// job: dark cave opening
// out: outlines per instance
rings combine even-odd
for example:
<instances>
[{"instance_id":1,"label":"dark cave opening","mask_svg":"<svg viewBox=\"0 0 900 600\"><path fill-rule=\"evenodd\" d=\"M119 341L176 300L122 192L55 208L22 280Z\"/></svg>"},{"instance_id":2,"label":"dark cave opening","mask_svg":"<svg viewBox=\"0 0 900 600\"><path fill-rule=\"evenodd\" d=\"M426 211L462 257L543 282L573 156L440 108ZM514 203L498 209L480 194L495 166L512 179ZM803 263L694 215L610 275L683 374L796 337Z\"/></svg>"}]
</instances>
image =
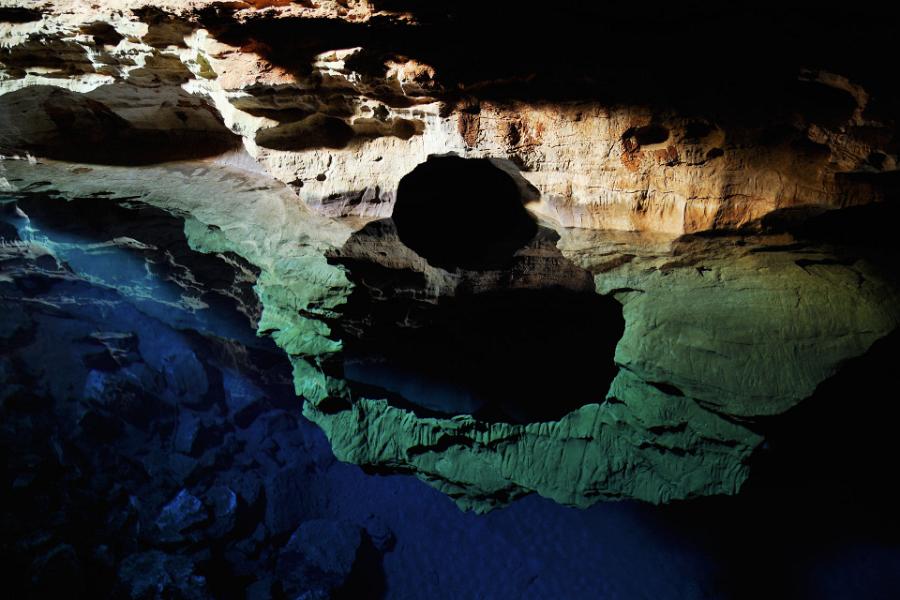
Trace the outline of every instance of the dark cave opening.
<instances>
[{"instance_id":1,"label":"dark cave opening","mask_svg":"<svg viewBox=\"0 0 900 600\"><path fill-rule=\"evenodd\" d=\"M596 294L592 276L563 257L555 245L557 234L543 227L509 269L457 272L464 282L454 288L435 291L426 273L402 265L405 250L396 237L390 219L374 222L353 235L339 255L329 259L346 267L355 287L332 327L343 344L341 373L358 396L381 398L423 416L471 415L482 421L524 423L556 420L584 405L603 401L618 370L614 360L615 348L625 329L621 305L614 299Z\"/></svg>"},{"instance_id":2,"label":"dark cave opening","mask_svg":"<svg viewBox=\"0 0 900 600\"><path fill-rule=\"evenodd\" d=\"M438 157L433 156L401 179L392 218L401 242L427 260L431 265L451 270L458 268L469 269L497 268L508 264L513 254L531 240L537 232L537 225L524 206L522 193L513 178L487 159L465 159L454 156Z\"/></svg>"},{"instance_id":3,"label":"dark cave opening","mask_svg":"<svg viewBox=\"0 0 900 600\"><path fill-rule=\"evenodd\" d=\"M660 144L666 142L671 135L669 130L662 126L653 124L641 127L634 127L630 128L622 135L622 139L625 144L627 149L636 148L647 145Z\"/></svg>"},{"instance_id":4,"label":"dark cave opening","mask_svg":"<svg viewBox=\"0 0 900 600\"><path fill-rule=\"evenodd\" d=\"M359 338L345 337L344 374L349 380L379 388L374 397L382 397L387 390L390 400L413 409L420 414L470 414L484 421L523 423L556 420L583 405L602 402L617 371L612 356L623 329L620 307L609 298L561 289L507 290L446 300L434 305L398 302L383 306L371 305L370 309L384 309L380 315L372 311L377 322ZM409 323L414 319L418 324L406 327L395 325L400 319Z\"/></svg>"}]
</instances>

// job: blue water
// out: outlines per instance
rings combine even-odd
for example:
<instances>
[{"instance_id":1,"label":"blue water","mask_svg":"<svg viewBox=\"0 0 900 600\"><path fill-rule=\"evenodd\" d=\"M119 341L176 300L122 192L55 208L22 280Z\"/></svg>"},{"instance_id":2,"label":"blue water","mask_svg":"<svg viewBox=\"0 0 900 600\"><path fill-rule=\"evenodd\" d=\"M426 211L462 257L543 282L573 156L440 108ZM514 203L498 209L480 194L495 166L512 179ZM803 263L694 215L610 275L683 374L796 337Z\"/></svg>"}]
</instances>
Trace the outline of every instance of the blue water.
<instances>
[{"instance_id":1,"label":"blue water","mask_svg":"<svg viewBox=\"0 0 900 600\"><path fill-rule=\"evenodd\" d=\"M206 557L198 563L214 597L243 597L242 587L266 579L265 562L229 562L234 541L199 541L174 548L137 535L125 526L91 533L79 530L79 518L93 524L98 505L113 518L123 509L112 491L135 499L140 522L151 523L158 509L185 488L202 499L215 485L234 490L247 522L238 538L263 528L262 556L279 550L295 527L314 518L354 523L375 538L388 530L396 541L376 556L361 580L369 598L592 598L627 599L776 598L896 598L900 589L900 548L895 537L876 535L859 513L867 504L866 493L826 495L840 480L799 491L789 486L757 490L749 497L708 499L661 508L634 502L602 503L586 510L572 509L533 495L485 515L461 512L448 497L410 476L365 474L358 466L336 462L322 433L300 415L299 401L291 393L289 364L269 341L256 338L251 322L226 301L214 301L202 282L185 286L190 278L162 253L61 229L34 220L17 222L22 236L47 246L77 277L56 281L19 300L4 287L4 320L22 318L8 307L32 305L27 300L61 301L60 308L33 310L31 346L3 348L4 372L9 375L28 361L55 360L42 371L62 429L53 435L64 474L80 468L87 480L103 475L87 472L98 464L119 465L122 480L109 488L109 497L59 514L70 524L60 530L52 509L34 525L74 547L83 565L102 548L124 547L123 554L160 547L192 561L196 545L210 544L227 558ZM132 414L134 407L103 408L97 415L125 415L127 434L103 441L79 434L70 439L64 426L72 397L100 398L127 380L138 381L150 395L142 401L150 414ZM38 425L41 418L8 403L4 407L4 449L8 476L31 455L57 461ZM109 340L136 339L136 348L123 348L121 367L96 366L82 358L98 346L80 341L101 330ZM39 568L22 554L8 555L26 536L11 536L18 513L4 512L4 560L29 575ZM19 473L10 496L23 515L30 501L43 501L44 489ZM208 438L189 439L187 454L176 450L191 418ZM411 377L400 373L396 380L379 383L407 393ZM30 348L52 348L57 358L36 356ZM885 530L896 527L896 516L886 516ZM65 484L70 494L82 489L78 482ZM140 466L136 476L121 462Z\"/></svg>"},{"instance_id":2,"label":"blue water","mask_svg":"<svg viewBox=\"0 0 900 600\"><path fill-rule=\"evenodd\" d=\"M256 336L247 330L245 320L238 313L211 309L208 301L223 301L222 295L210 294L201 283L194 281L192 273L166 250L128 237L100 238L90 232L71 227L71 223L47 222L28 217L21 210L8 214L6 220L15 226L22 241L37 243L44 247L86 281L114 290L141 312L172 324L176 328L212 332L253 344Z\"/></svg>"}]
</instances>

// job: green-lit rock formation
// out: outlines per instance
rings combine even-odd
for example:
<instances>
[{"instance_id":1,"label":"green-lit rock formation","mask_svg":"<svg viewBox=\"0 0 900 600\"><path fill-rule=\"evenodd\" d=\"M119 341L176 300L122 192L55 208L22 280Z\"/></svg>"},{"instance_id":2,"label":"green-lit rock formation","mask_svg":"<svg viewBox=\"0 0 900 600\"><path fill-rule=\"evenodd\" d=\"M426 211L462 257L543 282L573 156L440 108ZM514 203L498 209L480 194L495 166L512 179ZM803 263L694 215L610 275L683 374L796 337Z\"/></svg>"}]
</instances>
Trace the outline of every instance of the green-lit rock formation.
<instances>
[{"instance_id":1,"label":"green-lit rock formation","mask_svg":"<svg viewBox=\"0 0 900 600\"><path fill-rule=\"evenodd\" d=\"M561 244L563 253L595 273L598 293L613 293L621 302L628 327L616 351L616 362L646 381L670 384L711 410L739 418L782 413L806 397L846 359L863 354L873 342L893 329L898 322L897 293L887 274L863 258L835 256L833 247L800 244L787 236L703 238L690 237L654 243L641 236L568 230ZM628 260L616 266L619 256Z\"/></svg>"},{"instance_id":2,"label":"green-lit rock formation","mask_svg":"<svg viewBox=\"0 0 900 600\"><path fill-rule=\"evenodd\" d=\"M271 336L292 360L297 393L304 398L303 413L323 429L339 459L370 467L414 474L453 497L461 507L483 511L532 492L570 505L585 506L603 499L634 498L655 502L737 491L748 476L748 458L763 439L742 422L782 412L803 400L845 360L858 355L898 325L897 292L866 260L836 260L827 249L797 246L787 239L666 239L563 230L558 246L565 258L593 274L598 293L611 294L622 303L626 329L615 354L619 370L603 402L584 405L556 421L519 424L482 421L466 415L451 417L420 416L383 399L358 396L333 368L342 346L331 328L353 288L344 268L330 263L327 256L340 251L358 225L313 215L288 189L248 172L207 162L133 168L5 161L2 174L10 195L36 193L68 198L93 196L99 202L126 196L183 216L189 244L203 252L236 254L260 269L255 289L263 308L258 333ZM454 275L420 264L413 255L387 266L421 271L427 280L452 287Z\"/></svg>"}]
</instances>

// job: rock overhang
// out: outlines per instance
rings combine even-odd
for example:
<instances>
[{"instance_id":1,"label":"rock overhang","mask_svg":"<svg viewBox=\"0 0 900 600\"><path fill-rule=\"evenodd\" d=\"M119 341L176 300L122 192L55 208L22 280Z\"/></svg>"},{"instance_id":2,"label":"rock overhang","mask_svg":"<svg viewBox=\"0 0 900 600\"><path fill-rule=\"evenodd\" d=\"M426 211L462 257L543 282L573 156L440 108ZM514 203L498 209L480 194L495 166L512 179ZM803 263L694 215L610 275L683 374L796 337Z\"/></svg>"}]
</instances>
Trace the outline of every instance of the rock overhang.
<instances>
[{"instance_id":1,"label":"rock overhang","mask_svg":"<svg viewBox=\"0 0 900 600\"><path fill-rule=\"evenodd\" d=\"M774 22L762 8L661 6L649 16L624 6L591 8L579 3L548 6L537 12L514 10L508 5L343 2L252 4L163 2L153 9L124 0L101 7L82 22L78 0L47 7L36 20L6 22L5 91L35 84L62 86L81 94L105 86L104 107L139 130L141 146L159 146L154 158L208 155L224 149L200 140L218 134L208 115L217 113L234 136L221 141L241 142L268 173L288 184L308 204L329 215L389 216L400 179L430 155L451 151L467 157L492 157L513 162L542 196L534 209L566 226L680 233L759 227L768 216L796 208L836 208L876 201L897 193L889 173L896 171L896 92L890 80L854 57L878 51L878 22L847 6L841 14L808 13L796 7L777 7ZM703 61L663 59L658 48L677 48L686 35L720 30L767 31L768 45L736 45L733 52L705 53ZM44 151L43 145L5 144L5 151ZM836 49L822 43L827 32L844 32ZM190 129L181 139L157 130L163 122L167 130ZM466 43L459 43L458 28L470 31ZM159 110L169 102L177 105L166 117ZM847 22L861 25L848 34ZM54 43L72 51L56 53Z\"/></svg>"}]
</instances>

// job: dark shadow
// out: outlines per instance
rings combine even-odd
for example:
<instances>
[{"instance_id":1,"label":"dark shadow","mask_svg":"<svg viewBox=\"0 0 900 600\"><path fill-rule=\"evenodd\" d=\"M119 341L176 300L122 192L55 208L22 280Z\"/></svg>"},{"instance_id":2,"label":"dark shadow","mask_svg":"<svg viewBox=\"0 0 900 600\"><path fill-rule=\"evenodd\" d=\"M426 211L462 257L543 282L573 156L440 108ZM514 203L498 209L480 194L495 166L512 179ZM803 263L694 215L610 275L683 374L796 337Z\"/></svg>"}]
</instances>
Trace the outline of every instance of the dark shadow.
<instances>
[{"instance_id":1,"label":"dark shadow","mask_svg":"<svg viewBox=\"0 0 900 600\"><path fill-rule=\"evenodd\" d=\"M346 147L355 136L353 128L342 119L336 117L314 114L298 121L279 125L271 128L262 129L256 134L255 143L266 148L285 151L298 151L316 148L333 148L337 149Z\"/></svg>"},{"instance_id":2,"label":"dark shadow","mask_svg":"<svg viewBox=\"0 0 900 600\"><path fill-rule=\"evenodd\" d=\"M537 225L524 206L520 191L513 179L486 159L465 159L453 156L439 157L432 156L400 180L392 218L401 242L429 261L431 265L448 269L486 269L508 266L515 251L526 245L537 233Z\"/></svg>"},{"instance_id":3,"label":"dark shadow","mask_svg":"<svg viewBox=\"0 0 900 600\"><path fill-rule=\"evenodd\" d=\"M894 240L896 225L900 220L900 192L897 195L883 202L848 208L837 211L826 211L794 224L789 230L793 234L803 239L852 247L858 249L868 249L897 254L897 246Z\"/></svg>"},{"instance_id":4,"label":"dark shadow","mask_svg":"<svg viewBox=\"0 0 900 600\"><path fill-rule=\"evenodd\" d=\"M42 19L42 11L40 10L22 7L0 7L0 22L17 24L38 21Z\"/></svg>"},{"instance_id":5,"label":"dark shadow","mask_svg":"<svg viewBox=\"0 0 900 600\"><path fill-rule=\"evenodd\" d=\"M124 37L111 24L97 20L80 26L81 33L90 35L97 46L116 46Z\"/></svg>"},{"instance_id":6,"label":"dark shadow","mask_svg":"<svg viewBox=\"0 0 900 600\"><path fill-rule=\"evenodd\" d=\"M768 440L751 460L751 477L738 496L700 498L663 507L647 517L663 522L685 540L708 548L721 564L717 592L728 598L796 598L801 599L849 597L842 589L866 589L872 598L893 598L900 580L900 573L874 569L867 571L867 581L853 581L854 574L809 572L810 566L831 556L862 556L895 547L900 543L900 516L896 510L895 473L899 455L895 425L900 421L900 405L895 401L896 357L900 355L900 329L876 342L865 355L847 361L835 375L820 384L813 395L783 415L758 421L755 426Z\"/></svg>"},{"instance_id":7,"label":"dark shadow","mask_svg":"<svg viewBox=\"0 0 900 600\"><path fill-rule=\"evenodd\" d=\"M836 374L819 385L814 394L786 414L761 424L762 431L767 435L768 448L757 457L747 492L755 495L775 489L808 496L806 500L821 504L815 511L823 518L843 504L861 504L854 510L842 511L842 517L829 524L829 535L837 528L861 528L878 537L896 540L900 535L900 518L896 515L891 473L900 456L896 440L896 425L900 420L900 403L894 401L893 391L896 387L895 362L900 353L900 329L877 341L863 356L846 361ZM812 536L817 527L810 523Z\"/></svg>"},{"instance_id":8,"label":"dark shadow","mask_svg":"<svg viewBox=\"0 0 900 600\"><path fill-rule=\"evenodd\" d=\"M846 99L836 89L816 84L797 84L800 69L823 70L839 73L860 84L880 99L868 109L896 111L898 100L896 80L886 74L878 58L893 54L894 23L881 15L877 7L858 3L823 9L776 2L731 3L685 2L675 3L653 2L637 7L628 3L592 3L581 0L563 0L531 12L512 2L388 0L371 3L376 10L389 11L360 22L309 18L241 19L235 13L241 5L220 3L200 11L199 20L216 38L235 46L253 45L268 61L303 76L310 74L314 55L336 48L363 47L352 68L369 77L383 77L388 57L409 57L433 66L442 85L442 99L474 95L480 98L570 100L596 99L608 104L636 104L687 111L717 119L725 117L764 126L776 115L785 116L810 106L829 115L843 115ZM416 26L398 15L411 14ZM384 97L387 103L409 99ZM689 45L692 58L682 55Z\"/></svg>"},{"instance_id":9,"label":"dark shadow","mask_svg":"<svg viewBox=\"0 0 900 600\"><path fill-rule=\"evenodd\" d=\"M850 263L859 258L864 258L879 267L884 278L895 281L900 280L900 274L896 266L900 256L900 249L895 242L896 225L900 220L900 184L885 201L837 210L827 210L812 208L781 209L766 216L762 222L764 229L771 232L789 233L798 240L792 247L801 247L806 244L827 244L839 258Z\"/></svg>"},{"instance_id":10,"label":"dark shadow","mask_svg":"<svg viewBox=\"0 0 900 600\"><path fill-rule=\"evenodd\" d=\"M241 147L241 138L227 129L216 112L208 106L200 105L193 108L175 109L175 114L181 124L177 126L164 125L153 127L137 126L111 109L104 100L116 101L116 87L125 84L111 84L83 94L51 86L32 86L0 96L0 124L4 132L0 139L0 150L8 155L28 152L41 157L85 163L120 165L142 165L170 161L211 157ZM187 111L208 111L212 118L193 121ZM179 100L185 100L188 106L198 99L179 91Z\"/></svg>"},{"instance_id":11,"label":"dark shadow","mask_svg":"<svg viewBox=\"0 0 900 600\"><path fill-rule=\"evenodd\" d=\"M383 398L423 416L470 414L485 421L526 422L555 420L583 405L603 401L616 370L613 351L625 328L620 304L613 299L595 294L592 277L563 257L555 246L556 234L544 227L526 248L528 256L517 257L503 270L457 272L462 281L454 288L435 290L421 264L410 258L408 250L397 240L390 220L377 221L356 233L330 261L346 266L355 289L332 326L344 345L342 371L360 396Z\"/></svg>"},{"instance_id":12,"label":"dark shadow","mask_svg":"<svg viewBox=\"0 0 900 600\"><path fill-rule=\"evenodd\" d=\"M368 598L374 600L384 598L387 590L386 579L383 564L383 555L374 544L368 533L363 532L360 546L357 552L353 567L344 584L332 593L332 600L356 600L360 598Z\"/></svg>"}]
</instances>

